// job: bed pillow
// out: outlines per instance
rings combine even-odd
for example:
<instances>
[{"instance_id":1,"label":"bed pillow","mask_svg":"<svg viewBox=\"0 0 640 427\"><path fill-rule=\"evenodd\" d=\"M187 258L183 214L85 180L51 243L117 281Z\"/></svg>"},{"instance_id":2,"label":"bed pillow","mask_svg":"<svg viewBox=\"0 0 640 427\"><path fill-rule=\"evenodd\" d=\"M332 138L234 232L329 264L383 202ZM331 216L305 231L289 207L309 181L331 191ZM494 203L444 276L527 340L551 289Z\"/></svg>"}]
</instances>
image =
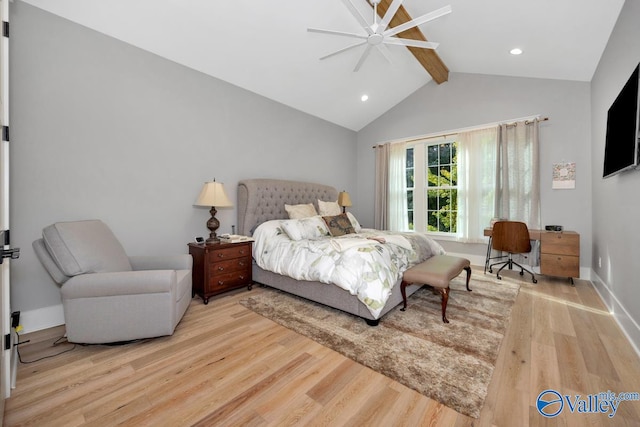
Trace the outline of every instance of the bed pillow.
<instances>
[{"instance_id":1,"label":"bed pillow","mask_svg":"<svg viewBox=\"0 0 640 427\"><path fill-rule=\"evenodd\" d=\"M360 233L361 229L362 231L362 227L361 225L354 215L350 212L348 212L346 213L356 233Z\"/></svg>"},{"instance_id":2,"label":"bed pillow","mask_svg":"<svg viewBox=\"0 0 640 427\"><path fill-rule=\"evenodd\" d=\"M293 219L281 221L281 227L291 240L315 240L330 236L329 230L321 217L317 216L300 219Z\"/></svg>"},{"instance_id":3,"label":"bed pillow","mask_svg":"<svg viewBox=\"0 0 640 427\"><path fill-rule=\"evenodd\" d=\"M285 204L285 209L288 214L290 219L300 219L314 216L319 215L312 203L307 204L289 205Z\"/></svg>"},{"instance_id":4,"label":"bed pillow","mask_svg":"<svg viewBox=\"0 0 640 427\"><path fill-rule=\"evenodd\" d=\"M355 233L355 230L349 218L346 213L338 215L332 216L324 216L322 217L328 228L330 233L334 237L342 236L342 235Z\"/></svg>"},{"instance_id":5,"label":"bed pillow","mask_svg":"<svg viewBox=\"0 0 640 427\"><path fill-rule=\"evenodd\" d=\"M338 215L342 213L341 208L337 202L326 202L318 199L319 214L322 216L331 216Z\"/></svg>"}]
</instances>

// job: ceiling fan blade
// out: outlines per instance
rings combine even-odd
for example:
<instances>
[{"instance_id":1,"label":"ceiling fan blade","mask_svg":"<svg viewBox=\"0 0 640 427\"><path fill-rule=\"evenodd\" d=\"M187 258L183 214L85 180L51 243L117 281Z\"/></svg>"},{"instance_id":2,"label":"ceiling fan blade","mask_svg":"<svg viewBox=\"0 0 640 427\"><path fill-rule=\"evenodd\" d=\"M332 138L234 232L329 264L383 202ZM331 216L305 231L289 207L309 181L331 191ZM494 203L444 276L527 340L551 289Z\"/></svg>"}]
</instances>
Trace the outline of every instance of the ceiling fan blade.
<instances>
[{"instance_id":1,"label":"ceiling fan blade","mask_svg":"<svg viewBox=\"0 0 640 427\"><path fill-rule=\"evenodd\" d=\"M372 47L374 47L372 45L368 44L366 48L362 54L360 58L353 71L355 72L359 71L360 68L366 59L368 57Z\"/></svg>"},{"instance_id":2,"label":"ceiling fan blade","mask_svg":"<svg viewBox=\"0 0 640 427\"><path fill-rule=\"evenodd\" d=\"M379 51L387 61L389 64L393 65L391 54L388 49L387 46L383 43L376 46L377 47Z\"/></svg>"},{"instance_id":3,"label":"ceiling fan blade","mask_svg":"<svg viewBox=\"0 0 640 427\"><path fill-rule=\"evenodd\" d=\"M365 41L361 42L359 42L355 44L351 45L326 55L322 57L320 57L320 60L323 60L333 56L351 49L362 45L368 43Z\"/></svg>"},{"instance_id":4,"label":"ceiling fan blade","mask_svg":"<svg viewBox=\"0 0 640 427\"><path fill-rule=\"evenodd\" d=\"M383 43L395 45L407 46L420 48L431 49L437 49L440 43L418 40L408 39L392 37L385 37Z\"/></svg>"},{"instance_id":5,"label":"ceiling fan blade","mask_svg":"<svg viewBox=\"0 0 640 427\"><path fill-rule=\"evenodd\" d=\"M405 23L392 28L384 32L384 36L392 36L402 32L408 29L412 28L443 16L452 12L451 6L449 5L431 12L414 19Z\"/></svg>"},{"instance_id":6,"label":"ceiling fan blade","mask_svg":"<svg viewBox=\"0 0 640 427\"><path fill-rule=\"evenodd\" d=\"M369 35L374 34L374 31L370 28L370 24L360 12L353 4L350 0L342 0L342 1L363 28L366 30Z\"/></svg>"},{"instance_id":7,"label":"ceiling fan blade","mask_svg":"<svg viewBox=\"0 0 640 427\"><path fill-rule=\"evenodd\" d=\"M390 22L395 15L399 8L402 4L403 0L393 0L386 12L384 16L376 29L376 33L381 34L385 31Z\"/></svg>"},{"instance_id":8,"label":"ceiling fan blade","mask_svg":"<svg viewBox=\"0 0 640 427\"><path fill-rule=\"evenodd\" d=\"M334 35L363 39L367 39L368 36L359 34L339 31L322 29L312 28L307 28L308 33L309 32L320 33Z\"/></svg>"}]
</instances>

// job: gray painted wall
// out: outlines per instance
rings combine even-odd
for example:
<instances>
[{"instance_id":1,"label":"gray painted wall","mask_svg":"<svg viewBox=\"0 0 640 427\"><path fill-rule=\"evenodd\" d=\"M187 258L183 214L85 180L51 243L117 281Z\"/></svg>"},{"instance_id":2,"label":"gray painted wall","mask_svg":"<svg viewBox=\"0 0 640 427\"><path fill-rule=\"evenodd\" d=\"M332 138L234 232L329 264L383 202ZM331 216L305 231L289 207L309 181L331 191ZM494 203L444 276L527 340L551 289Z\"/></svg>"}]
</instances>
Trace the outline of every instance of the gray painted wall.
<instances>
[{"instance_id":1,"label":"gray painted wall","mask_svg":"<svg viewBox=\"0 0 640 427\"><path fill-rule=\"evenodd\" d=\"M593 172L592 180L593 234L593 252L592 265L597 276L594 282L608 305L636 344L636 348L640 348L640 279L636 268L640 258L640 170L635 170L606 179L602 178L607 111L640 59L640 1L626 1L591 83L592 99L591 115Z\"/></svg>"},{"instance_id":2,"label":"gray painted wall","mask_svg":"<svg viewBox=\"0 0 640 427\"><path fill-rule=\"evenodd\" d=\"M57 221L99 217L111 227L129 254L166 254L187 252L187 243L197 235L207 235L208 209L192 207L204 181L215 178L224 183L231 200L236 201L236 184L240 179L264 177L307 180L355 191L356 133L192 70L17 1L11 4L11 205L12 243L22 249L20 259L12 264L12 310L27 311L61 304L58 290L34 255L30 243L41 235L42 227ZM229 232L236 221L236 209L219 209L217 217L221 222L220 232Z\"/></svg>"},{"instance_id":3,"label":"gray painted wall","mask_svg":"<svg viewBox=\"0 0 640 427\"><path fill-rule=\"evenodd\" d=\"M588 268L591 264L591 179L592 173L590 143L590 92L589 83L568 81L507 77L471 74L451 73L449 81L439 86L431 82L420 89L358 133L358 186L359 204L366 207L359 216L363 224L373 224L374 188L374 151L371 146L381 142L486 124L540 114L549 117L549 121L540 124L541 224L561 224L568 230L577 231L581 236L581 266ZM576 188L571 190L552 190L552 164L564 161L576 161L577 175ZM484 256L487 246L443 241L443 246L450 252L473 254Z\"/></svg>"}]
</instances>

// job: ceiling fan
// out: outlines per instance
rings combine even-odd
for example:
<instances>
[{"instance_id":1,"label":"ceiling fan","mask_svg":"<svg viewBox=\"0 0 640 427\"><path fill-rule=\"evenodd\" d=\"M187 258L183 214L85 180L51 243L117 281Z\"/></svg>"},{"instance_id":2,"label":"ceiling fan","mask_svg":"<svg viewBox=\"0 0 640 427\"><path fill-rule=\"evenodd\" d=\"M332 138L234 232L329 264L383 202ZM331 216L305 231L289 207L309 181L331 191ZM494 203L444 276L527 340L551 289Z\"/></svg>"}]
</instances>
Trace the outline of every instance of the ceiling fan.
<instances>
[{"instance_id":1,"label":"ceiling fan","mask_svg":"<svg viewBox=\"0 0 640 427\"><path fill-rule=\"evenodd\" d=\"M373 6L373 21L371 25L350 0L342 0L351 13L363 27L367 34L362 34L324 29L308 28L309 32L321 33L360 39L361 41L338 50L320 58L322 60L363 45L367 45L355 67L354 72L358 71L368 56L374 45L390 63L392 61L385 45L395 45L408 46L427 49L434 49L438 48L438 43L395 37L397 34L445 15L451 13L451 6L446 6L397 26L387 29L392 19L402 4L403 0L393 0L381 21L378 22L377 6L382 0L368 0Z\"/></svg>"}]
</instances>

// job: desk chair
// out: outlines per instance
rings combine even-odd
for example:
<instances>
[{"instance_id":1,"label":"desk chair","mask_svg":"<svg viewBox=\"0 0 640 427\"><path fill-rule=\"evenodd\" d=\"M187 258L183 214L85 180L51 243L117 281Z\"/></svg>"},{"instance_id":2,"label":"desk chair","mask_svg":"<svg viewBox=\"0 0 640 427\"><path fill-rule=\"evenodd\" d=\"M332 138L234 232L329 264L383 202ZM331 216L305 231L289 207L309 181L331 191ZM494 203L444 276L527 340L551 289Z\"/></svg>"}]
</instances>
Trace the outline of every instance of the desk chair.
<instances>
[{"instance_id":1,"label":"desk chair","mask_svg":"<svg viewBox=\"0 0 640 427\"><path fill-rule=\"evenodd\" d=\"M534 273L517 263L512 258L513 254L520 254L527 253L531 251L530 235L526 224L522 222L512 221L498 221L493 225L491 246L494 250L508 253L508 260L489 265L489 272L493 274L493 266L502 264L497 273L497 278L502 279L500 273L507 265L510 271L514 264L521 269L520 273L521 277L526 272L532 275L532 283L537 283Z\"/></svg>"}]
</instances>

